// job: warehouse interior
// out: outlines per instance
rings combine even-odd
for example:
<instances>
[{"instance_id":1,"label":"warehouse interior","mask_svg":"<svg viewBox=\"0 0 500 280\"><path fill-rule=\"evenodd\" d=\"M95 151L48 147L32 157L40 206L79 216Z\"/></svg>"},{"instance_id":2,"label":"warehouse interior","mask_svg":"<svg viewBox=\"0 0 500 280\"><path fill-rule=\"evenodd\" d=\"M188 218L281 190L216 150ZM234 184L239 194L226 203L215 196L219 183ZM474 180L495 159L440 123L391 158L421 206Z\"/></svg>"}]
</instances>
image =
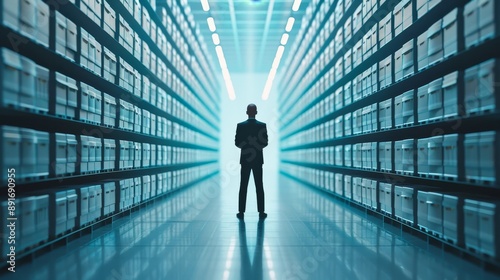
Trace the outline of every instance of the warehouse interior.
<instances>
[{"instance_id":1,"label":"warehouse interior","mask_svg":"<svg viewBox=\"0 0 500 280\"><path fill-rule=\"evenodd\" d=\"M491 0L49 0L0 0L0 83L0 177L1 257L0 279L374 279L500 279L500 47L500 2ZM245 218L237 219L240 176L240 150L235 145L236 124L247 119L246 110L249 103L257 104L257 119L267 124L269 144L264 150L264 180L266 219L259 217L254 181L250 180Z\"/></svg>"}]
</instances>

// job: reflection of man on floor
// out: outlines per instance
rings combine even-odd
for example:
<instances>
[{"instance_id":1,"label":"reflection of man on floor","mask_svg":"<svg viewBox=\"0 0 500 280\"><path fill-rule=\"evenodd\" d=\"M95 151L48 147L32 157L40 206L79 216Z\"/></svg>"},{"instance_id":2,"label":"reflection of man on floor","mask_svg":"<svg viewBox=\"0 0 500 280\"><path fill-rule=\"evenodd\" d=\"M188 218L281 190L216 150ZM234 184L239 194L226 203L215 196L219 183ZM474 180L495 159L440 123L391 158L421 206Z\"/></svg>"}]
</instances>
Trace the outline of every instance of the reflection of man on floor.
<instances>
[{"instance_id":1,"label":"reflection of man on floor","mask_svg":"<svg viewBox=\"0 0 500 280\"><path fill-rule=\"evenodd\" d=\"M238 123L235 138L235 145L241 149L240 161L241 167L241 177L239 195L239 212L236 216L240 219L243 219L246 207L247 189L251 170L252 171L256 188L257 201L257 205L260 218L266 218L267 215L264 211L264 196L262 166L264 162L263 159L263 148L268 145L268 138L266 124L256 120L257 108L255 104L249 104L246 111L248 118L245 122Z\"/></svg>"},{"instance_id":2,"label":"reflection of man on floor","mask_svg":"<svg viewBox=\"0 0 500 280\"><path fill-rule=\"evenodd\" d=\"M242 264L241 262L241 267L240 280L263 280L263 263L262 259L263 253L264 226L264 223L261 219L258 223L257 230L257 241L254 253L253 262L250 262L250 258L247 241L246 232L246 228L244 220L240 220L239 225L239 234L241 247L240 249Z\"/></svg>"}]
</instances>

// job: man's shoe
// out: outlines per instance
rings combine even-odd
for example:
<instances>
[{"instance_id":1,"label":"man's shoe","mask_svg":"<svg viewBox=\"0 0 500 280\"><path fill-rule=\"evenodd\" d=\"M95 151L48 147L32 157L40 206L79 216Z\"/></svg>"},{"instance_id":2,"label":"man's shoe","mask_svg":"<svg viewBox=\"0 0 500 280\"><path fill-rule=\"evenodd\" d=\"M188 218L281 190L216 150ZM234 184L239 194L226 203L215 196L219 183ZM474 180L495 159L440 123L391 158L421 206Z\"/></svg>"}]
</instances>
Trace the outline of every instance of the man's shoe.
<instances>
[{"instance_id":1,"label":"man's shoe","mask_svg":"<svg viewBox=\"0 0 500 280\"><path fill-rule=\"evenodd\" d=\"M238 219L243 219L244 217L244 213L240 212L241 213L237 213L236 216Z\"/></svg>"},{"instance_id":2,"label":"man's shoe","mask_svg":"<svg viewBox=\"0 0 500 280\"><path fill-rule=\"evenodd\" d=\"M264 219L267 217L267 213L262 212L260 213L259 214L259 218Z\"/></svg>"}]
</instances>

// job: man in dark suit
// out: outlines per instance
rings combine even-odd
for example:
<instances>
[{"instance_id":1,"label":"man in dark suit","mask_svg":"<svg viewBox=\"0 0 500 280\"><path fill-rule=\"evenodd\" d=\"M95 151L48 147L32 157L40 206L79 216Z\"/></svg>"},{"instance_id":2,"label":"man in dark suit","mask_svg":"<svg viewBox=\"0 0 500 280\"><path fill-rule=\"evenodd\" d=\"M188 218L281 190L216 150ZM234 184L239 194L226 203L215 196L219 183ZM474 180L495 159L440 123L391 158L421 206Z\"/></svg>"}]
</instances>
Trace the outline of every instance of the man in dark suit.
<instances>
[{"instance_id":1,"label":"man in dark suit","mask_svg":"<svg viewBox=\"0 0 500 280\"><path fill-rule=\"evenodd\" d=\"M248 104L246 114L248 115L248 119L244 122L238 123L235 138L235 145L241 149L240 161L241 167L241 177L239 195L239 212L236 216L240 219L243 219L246 207L247 189L251 170L252 171L256 188L257 202L257 206L260 218L264 219L268 216L264 211L264 195L262 175L263 155L263 148L268 145L268 138L266 124L256 120L257 108L255 104Z\"/></svg>"}]
</instances>

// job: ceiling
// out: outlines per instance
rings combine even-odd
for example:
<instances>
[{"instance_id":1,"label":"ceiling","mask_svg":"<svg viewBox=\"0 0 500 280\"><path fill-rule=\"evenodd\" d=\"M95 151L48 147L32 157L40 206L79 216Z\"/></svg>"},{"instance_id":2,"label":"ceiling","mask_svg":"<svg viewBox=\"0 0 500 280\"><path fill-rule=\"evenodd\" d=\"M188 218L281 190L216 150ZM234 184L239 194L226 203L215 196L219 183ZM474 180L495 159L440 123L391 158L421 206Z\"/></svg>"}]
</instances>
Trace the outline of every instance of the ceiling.
<instances>
[{"instance_id":1,"label":"ceiling","mask_svg":"<svg viewBox=\"0 0 500 280\"><path fill-rule=\"evenodd\" d=\"M269 73L288 19L291 15L296 19L281 61L281 66L283 65L300 28L301 21L310 0L303 0L298 11L292 12L293 0L263 0L259 1L245 0L208 0L210 11L204 11L200 0L188 0L194 19L199 28L201 35L209 52L211 62L216 65L215 69L220 69L212 37L212 32L208 29L207 18L211 16L214 18L216 29L215 33L219 35L227 66L230 73Z\"/></svg>"}]
</instances>

